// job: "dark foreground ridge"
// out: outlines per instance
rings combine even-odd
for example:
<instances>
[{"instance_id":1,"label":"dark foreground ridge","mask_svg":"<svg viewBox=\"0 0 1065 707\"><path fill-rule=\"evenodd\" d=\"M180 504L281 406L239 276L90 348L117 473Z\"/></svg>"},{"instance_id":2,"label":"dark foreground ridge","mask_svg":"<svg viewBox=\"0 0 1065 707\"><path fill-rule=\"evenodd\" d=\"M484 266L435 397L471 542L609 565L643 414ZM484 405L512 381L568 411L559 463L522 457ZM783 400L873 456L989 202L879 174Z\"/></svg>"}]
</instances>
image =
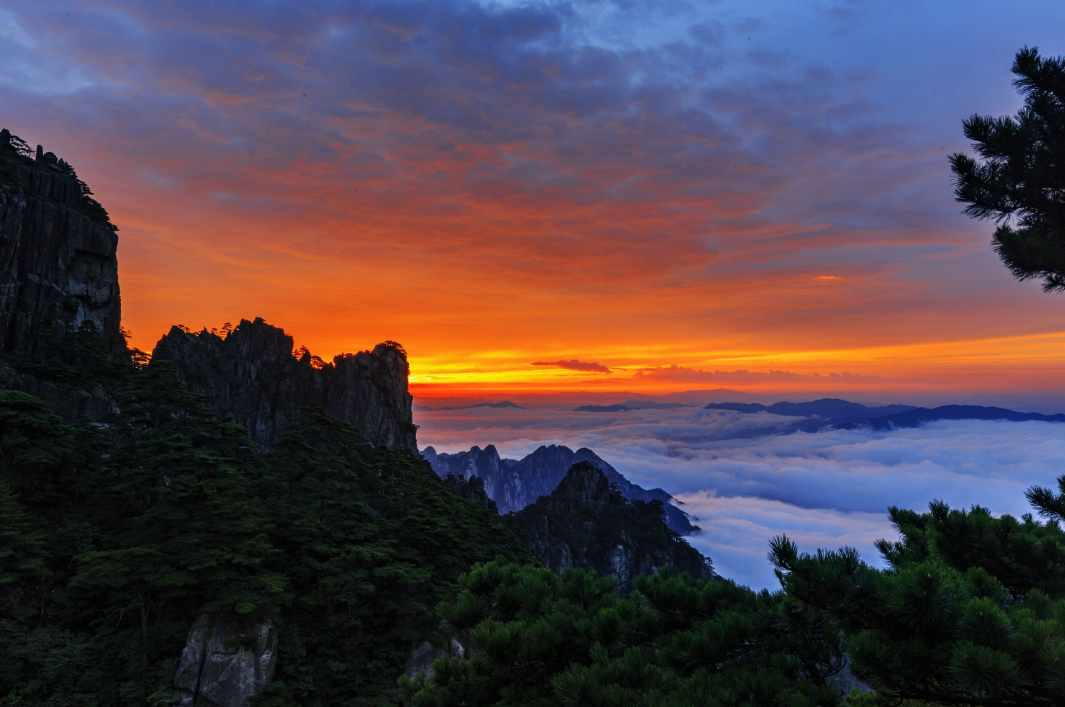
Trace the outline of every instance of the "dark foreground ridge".
<instances>
[{"instance_id":1,"label":"dark foreground ridge","mask_svg":"<svg viewBox=\"0 0 1065 707\"><path fill-rule=\"evenodd\" d=\"M483 480L485 493L496 505L500 513L508 513L520 510L554 491L572 466L580 462L587 462L603 471L610 483L616 485L623 497L632 501L661 502L668 527L678 534L687 535L700 531L699 527L692 524L688 515L674 504L679 502L661 488L647 490L629 481L619 472L590 449L582 448L575 451L561 445L544 445L520 460L501 458L493 444L482 449L476 445L468 451L453 454L439 453L432 447L428 447L421 453L441 477L451 474L463 477L476 477Z\"/></svg>"}]
</instances>

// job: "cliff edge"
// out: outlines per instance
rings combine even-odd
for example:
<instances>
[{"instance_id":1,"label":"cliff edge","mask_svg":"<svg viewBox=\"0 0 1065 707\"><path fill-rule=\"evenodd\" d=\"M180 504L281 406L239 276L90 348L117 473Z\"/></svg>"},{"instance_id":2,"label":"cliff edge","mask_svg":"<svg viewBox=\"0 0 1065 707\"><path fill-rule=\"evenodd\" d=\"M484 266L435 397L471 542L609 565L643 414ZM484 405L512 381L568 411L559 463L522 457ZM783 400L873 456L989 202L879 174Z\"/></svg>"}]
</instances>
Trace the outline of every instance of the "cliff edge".
<instances>
[{"instance_id":1,"label":"cliff edge","mask_svg":"<svg viewBox=\"0 0 1065 707\"><path fill-rule=\"evenodd\" d=\"M70 333L89 323L102 332L113 354L125 351L125 341L122 337L117 255L118 236L105 211L91 196L91 192L69 164L38 146L34 156L23 141L5 129L0 131L0 338L0 349L6 353L32 354L52 349Z\"/></svg>"},{"instance_id":2,"label":"cliff edge","mask_svg":"<svg viewBox=\"0 0 1065 707\"><path fill-rule=\"evenodd\" d=\"M152 361L174 361L189 389L205 398L216 414L246 427L252 441L269 446L274 443L283 428L305 407L316 407L355 426L366 440L373 444L417 452L416 431L412 416L412 397L408 391L409 367L404 350L394 343L378 344L373 350L336 356L331 363L319 363L306 351L298 359L293 352L293 337L257 317L254 321L243 320L224 336L205 330L195 334L175 325L157 344L152 354Z\"/></svg>"}]
</instances>

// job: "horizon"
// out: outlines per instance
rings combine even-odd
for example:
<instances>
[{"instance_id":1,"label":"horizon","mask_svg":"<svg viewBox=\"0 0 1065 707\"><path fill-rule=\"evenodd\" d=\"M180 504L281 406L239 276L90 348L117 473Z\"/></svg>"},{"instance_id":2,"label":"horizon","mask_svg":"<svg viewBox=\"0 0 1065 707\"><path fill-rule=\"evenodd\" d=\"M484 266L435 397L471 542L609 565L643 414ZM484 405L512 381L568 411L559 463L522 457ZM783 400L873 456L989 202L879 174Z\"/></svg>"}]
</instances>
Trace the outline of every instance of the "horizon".
<instances>
[{"instance_id":1,"label":"horizon","mask_svg":"<svg viewBox=\"0 0 1065 707\"><path fill-rule=\"evenodd\" d=\"M120 2L108 8L15 2L0 12L7 75L0 79L4 126L72 162L119 226L126 327L133 345L148 351L172 324L211 328L259 315L323 358L399 340L409 351L412 389L425 396L498 394L510 390L675 392L704 386L791 397L830 393L849 399L1032 400L1046 409L1065 388L1065 309L1035 283L1016 283L988 247L992 225L965 218L954 200L946 155L969 151L960 121L972 113L1003 115L1020 107L1008 66L1020 46L1039 46L1047 56L1065 53L1047 12L1065 20L1065 8L956 3L905 7L886 2L805 7L719 3L701 9L673 2L575 7L553 2L368 5L326 17L297 5L256 16L213 7L154 9ZM460 38L446 33L452 21L469 28Z\"/></svg>"}]
</instances>

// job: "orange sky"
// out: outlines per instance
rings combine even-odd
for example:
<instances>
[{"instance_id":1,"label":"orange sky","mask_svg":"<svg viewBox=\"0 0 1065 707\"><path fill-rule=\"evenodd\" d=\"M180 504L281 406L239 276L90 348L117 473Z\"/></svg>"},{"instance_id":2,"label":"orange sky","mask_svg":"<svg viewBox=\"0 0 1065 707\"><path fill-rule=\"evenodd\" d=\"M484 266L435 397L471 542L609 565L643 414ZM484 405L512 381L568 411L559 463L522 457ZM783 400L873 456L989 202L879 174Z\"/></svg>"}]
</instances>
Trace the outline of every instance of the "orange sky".
<instances>
[{"instance_id":1,"label":"orange sky","mask_svg":"<svg viewBox=\"0 0 1065 707\"><path fill-rule=\"evenodd\" d=\"M1065 392L1065 299L1013 281L987 247L992 225L965 220L953 199L946 155L966 148L959 127L963 115L1017 110L1007 68L1017 47L1042 40L1053 53L1055 23L1024 16L1026 11L906 14L891 4L832 14L771 2L754 18L738 2L666 12L670 3L652 3L635 15L619 5L594 16L548 4L360 4L327 13L308 3L269 13L125 4L58 15L44 3L17 3L0 16L0 49L10 80L0 81L0 123L70 160L119 224L124 323L135 346L149 350L171 324L210 328L260 315L324 358L395 339L409 351L414 389L422 396L534 390L662 391L715 388L800 394L830 391L888 397L937 393ZM584 371L533 362L599 364Z\"/></svg>"}]
</instances>

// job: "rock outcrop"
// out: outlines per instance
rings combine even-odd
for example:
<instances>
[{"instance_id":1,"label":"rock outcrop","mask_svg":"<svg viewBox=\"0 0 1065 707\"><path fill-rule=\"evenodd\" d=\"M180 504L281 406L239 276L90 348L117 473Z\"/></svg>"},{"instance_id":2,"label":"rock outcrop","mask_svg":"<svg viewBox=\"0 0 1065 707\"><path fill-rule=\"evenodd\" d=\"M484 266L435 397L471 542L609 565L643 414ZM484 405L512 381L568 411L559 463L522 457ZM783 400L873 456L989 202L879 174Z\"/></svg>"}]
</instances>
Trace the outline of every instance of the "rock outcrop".
<instances>
[{"instance_id":1,"label":"rock outcrop","mask_svg":"<svg viewBox=\"0 0 1065 707\"><path fill-rule=\"evenodd\" d=\"M653 573L663 568L676 572L685 572L696 578L714 576L710 561L667 527L664 521L660 501L627 501L600 469L589 462L580 462L574 465L552 493L526 508L503 519L548 568L560 572L568 568L581 568L615 576L622 591L631 591L636 575Z\"/></svg>"},{"instance_id":2,"label":"rock outcrop","mask_svg":"<svg viewBox=\"0 0 1065 707\"><path fill-rule=\"evenodd\" d=\"M466 646L456 638L450 638L447 642L447 648L441 648L428 641L424 641L412 647L404 671L405 676L413 678L419 673L424 672L427 677L433 674L432 665L436 660L445 657L456 657L464 659L472 656L472 649L468 650ZM465 640L469 644L470 640L466 635Z\"/></svg>"},{"instance_id":3,"label":"rock outcrop","mask_svg":"<svg viewBox=\"0 0 1065 707\"><path fill-rule=\"evenodd\" d=\"M202 614L192 626L182 653L175 679L174 707L247 707L251 698L259 694L273 680L277 657L277 632L271 620L254 621L240 627L234 620L220 616L213 619Z\"/></svg>"},{"instance_id":4,"label":"rock outcrop","mask_svg":"<svg viewBox=\"0 0 1065 707\"><path fill-rule=\"evenodd\" d=\"M121 331L117 255L118 236L102 208L88 196L87 190L69 165L38 148L36 160L17 147L24 144L5 130L0 131L0 338L2 352L31 354L56 345L70 332L89 322L102 332L114 353L126 350Z\"/></svg>"},{"instance_id":5,"label":"rock outcrop","mask_svg":"<svg viewBox=\"0 0 1065 707\"><path fill-rule=\"evenodd\" d=\"M266 446L274 443L283 428L305 407L316 407L353 425L372 444L417 451L416 430L412 417L412 398L408 391L409 368L404 350L392 343L380 344L371 351L336 356L331 363L315 365L309 352L297 359L293 352L293 339L281 329L259 319L244 321L223 336L205 330L196 334L175 326L157 344L152 355L152 361L174 361L190 390L204 397L217 414L247 427L251 439Z\"/></svg>"},{"instance_id":6,"label":"rock outcrop","mask_svg":"<svg viewBox=\"0 0 1065 707\"><path fill-rule=\"evenodd\" d=\"M574 464L588 462L603 471L610 483L615 484L626 499L645 502L660 501L669 527L683 536L697 532L699 528L691 523L688 514L673 504L680 503L662 489L657 488L648 490L630 482L618 471L588 448L581 448L575 452L564 445L544 445L520 460L501 458L493 444L482 449L476 446L465 452L450 454L440 454L431 446L421 452L440 477L449 474L483 479L485 494L496 503L501 514L520 510L553 492Z\"/></svg>"}]
</instances>

